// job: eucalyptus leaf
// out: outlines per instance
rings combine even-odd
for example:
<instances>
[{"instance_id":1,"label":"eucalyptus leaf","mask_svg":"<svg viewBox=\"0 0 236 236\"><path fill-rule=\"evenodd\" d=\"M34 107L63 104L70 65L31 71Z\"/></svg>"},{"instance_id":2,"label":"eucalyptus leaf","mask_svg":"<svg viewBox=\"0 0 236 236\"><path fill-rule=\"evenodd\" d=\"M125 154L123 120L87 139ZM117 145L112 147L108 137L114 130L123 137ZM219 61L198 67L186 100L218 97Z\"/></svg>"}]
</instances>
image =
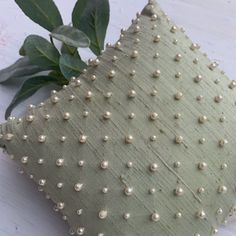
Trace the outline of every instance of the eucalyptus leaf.
<instances>
[{"instance_id":1,"label":"eucalyptus leaf","mask_svg":"<svg viewBox=\"0 0 236 236\"><path fill-rule=\"evenodd\" d=\"M58 9L53 0L15 0L15 1L25 14L26 15L32 20L44 28L51 32L54 29L59 26L64 24L63 23L62 18Z\"/></svg>"},{"instance_id":2,"label":"eucalyptus leaf","mask_svg":"<svg viewBox=\"0 0 236 236\"><path fill-rule=\"evenodd\" d=\"M5 119L6 119L10 116L12 111L17 105L33 95L35 93L42 87L52 83L57 83L57 79L53 77L47 76L35 76L37 77L33 77L25 81L20 89L16 94L12 101L8 107L5 113Z\"/></svg>"},{"instance_id":3,"label":"eucalyptus leaf","mask_svg":"<svg viewBox=\"0 0 236 236\"><path fill-rule=\"evenodd\" d=\"M27 56L17 60L14 64L2 70L0 70L0 83L1 83L9 79L17 77L19 78L20 77L32 75L42 71L44 70L40 67L39 66L30 64L29 58Z\"/></svg>"},{"instance_id":4,"label":"eucalyptus leaf","mask_svg":"<svg viewBox=\"0 0 236 236\"><path fill-rule=\"evenodd\" d=\"M109 1L107 0L78 0L75 6L72 14L72 18L73 26L81 30L82 31L89 37L91 41L90 48L96 55L100 55L102 51L104 48L104 42L107 28L109 21L110 10L109 7Z\"/></svg>"},{"instance_id":5,"label":"eucalyptus leaf","mask_svg":"<svg viewBox=\"0 0 236 236\"><path fill-rule=\"evenodd\" d=\"M69 46L75 47L76 48L80 48L78 47L84 48L89 47L90 41L88 37L83 32L78 29L71 26L70 26L62 25L64 26L60 26L53 30L50 36L64 43Z\"/></svg>"},{"instance_id":6,"label":"eucalyptus leaf","mask_svg":"<svg viewBox=\"0 0 236 236\"><path fill-rule=\"evenodd\" d=\"M69 79L74 76L79 76L82 72L87 66L79 57L70 55L68 54L63 54L60 58L60 68L62 73L65 77L65 78Z\"/></svg>"},{"instance_id":7,"label":"eucalyptus leaf","mask_svg":"<svg viewBox=\"0 0 236 236\"><path fill-rule=\"evenodd\" d=\"M78 54L76 55L80 57L77 49L77 48L69 46L63 43L61 47L61 53L64 54L68 54L73 55Z\"/></svg>"},{"instance_id":8,"label":"eucalyptus leaf","mask_svg":"<svg viewBox=\"0 0 236 236\"><path fill-rule=\"evenodd\" d=\"M50 69L58 69L60 55L58 51L55 47L55 46L45 39L43 37L35 35L31 35L26 38L26 39L24 43L24 49L32 64L40 66L41 68L49 70Z\"/></svg>"}]
</instances>

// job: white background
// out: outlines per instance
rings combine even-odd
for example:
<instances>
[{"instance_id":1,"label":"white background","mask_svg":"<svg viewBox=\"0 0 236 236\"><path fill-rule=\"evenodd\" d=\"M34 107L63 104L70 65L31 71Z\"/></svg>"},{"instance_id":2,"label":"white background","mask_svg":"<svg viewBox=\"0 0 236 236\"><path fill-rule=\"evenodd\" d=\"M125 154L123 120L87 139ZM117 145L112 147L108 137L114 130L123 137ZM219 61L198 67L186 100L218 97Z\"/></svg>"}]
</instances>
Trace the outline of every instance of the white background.
<instances>
[{"instance_id":1,"label":"white background","mask_svg":"<svg viewBox=\"0 0 236 236\"><path fill-rule=\"evenodd\" d=\"M177 24L184 27L187 33L193 40L201 45L203 51L207 52L211 59L220 63L220 67L234 80L236 75L235 69L236 49L236 0L159 0L160 5ZM14 163L1 153L0 157L0 236L67 236L68 228L61 219L60 215L52 211L52 204L46 200L42 193L37 192L36 186L29 180L24 177L17 174L17 168ZM47 36L49 33L27 19L13 1L7 0L0 0L0 69L14 62L18 57L18 50L27 35L33 33ZM141 10L148 0L110 0L111 6L111 18L106 41L114 43L118 37L121 28L127 28L136 12ZM4 113L14 94L19 86L19 81L15 82L11 81L6 85L0 85L0 121L4 121ZM76 1L74 0L54 0L62 12L64 23L70 23L70 14ZM41 101L49 95L49 89L44 89L32 99L28 100L12 114L19 115L25 110L25 106L31 103L37 103ZM231 236L236 235L236 221L231 221L228 225L221 228L218 236ZM81 53L87 58L91 57L88 52Z\"/></svg>"}]
</instances>

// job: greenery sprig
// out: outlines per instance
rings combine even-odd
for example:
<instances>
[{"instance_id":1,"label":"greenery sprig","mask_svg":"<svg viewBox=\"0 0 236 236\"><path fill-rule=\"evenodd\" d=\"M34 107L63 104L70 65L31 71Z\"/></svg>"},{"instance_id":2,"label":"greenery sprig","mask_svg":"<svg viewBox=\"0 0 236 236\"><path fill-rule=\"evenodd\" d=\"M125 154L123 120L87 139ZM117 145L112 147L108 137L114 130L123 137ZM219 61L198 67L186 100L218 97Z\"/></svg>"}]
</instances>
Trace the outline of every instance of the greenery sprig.
<instances>
[{"instance_id":1,"label":"greenery sprig","mask_svg":"<svg viewBox=\"0 0 236 236\"><path fill-rule=\"evenodd\" d=\"M30 77L22 83L21 87L6 110L5 115L6 120L10 116L13 109L20 103L31 96L41 88L49 84L53 84L61 86L68 84L71 77L80 75L87 65L80 56L79 52L79 48L89 48L96 56L100 55L104 48L104 44L110 13L109 4L109 0L77 0L72 13L72 23L69 25L64 25L61 15L56 5L53 0L14 0L21 9L30 19L50 32L49 36L49 40L37 35L28 35L19 51L21 58L12 65L0 71L0 84L11 78L21 78L26 76ZM54 44L55 40L60 41L61 45L59 49Z\"/></svg>"}]
</instances>

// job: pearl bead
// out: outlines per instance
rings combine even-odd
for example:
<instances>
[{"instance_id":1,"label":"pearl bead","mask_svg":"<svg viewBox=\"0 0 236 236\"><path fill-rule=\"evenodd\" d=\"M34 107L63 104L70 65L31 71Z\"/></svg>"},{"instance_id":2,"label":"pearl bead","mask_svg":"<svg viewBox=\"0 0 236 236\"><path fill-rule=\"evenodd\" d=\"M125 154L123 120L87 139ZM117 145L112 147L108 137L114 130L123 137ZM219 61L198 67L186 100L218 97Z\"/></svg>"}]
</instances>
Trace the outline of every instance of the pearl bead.
<instances>
[{"instance_id":1,"label":"pearl bead","mask_svg":"<svg viewBox=\"0 0 236 236\"><path fill-rule=\"evenodd\" d=\"M175 74L175 78L179 78L177 79L181 78L182 75L181 72L179 72Z\"/></svg>"},{"instance_id":2,"label":"pearl bead","mask_svg":"<svg viewBox=\"0 0 236 236\"><path fill-rule=\"evenodd\" d=\"M106 219L108 214L109 213L105 210L101 210L98 215L99 218L102 219Z\"/></svg>"},{"instance_id":3,"label":"pearl bead","mask_svg":"<svg viewBox=\"0 0 236 236\"><path fill-rule=\"evenodd\" d=\"M50 119L50 115L48 114L47 113L44 117L45 120L49 120Z\"/></svg>"},{"instance_id":4,"label":"pearl bead","mask_svg":"<svg viewBox=\"0 0 236 236\"><path fill-rule=\"evenodd\" d=\"M182 213L181 212L177 212L175 215L176 220L177 219L182 218Z\"/></svg>"},{"instance_id":5,"label":"pearl bead","mask_svg":"<svg viewBox=\"0 0 236 236\"><path fill-rule=\"evenodd\" d=\"M197 49L198 49L198 44L194 43L192 43L190 47L191 50L193 51Z\"/></svg>"},{"instance_id":6,"label":"pearl bead","mask_svg":"<svg viewBox=\"0 0 236 236\"><path fill-rule=\"evenodd\" d=\"M60 182L61 183L57 183L57 188L60 189L62 188L64 184Z\"/></svg>"},{"instance_id":7,"label":"pearl bead","mask_svg":"<svg viewBox=\"0 0 236 236\"><path fill-rule=\"evenodd\" d=\"M98 66L100 64L100 60L98 58L94 60L93 63L94 66Z\"/></svg>"},{"instance_id":8,"label":"pearl bead","mask_svg":"<svg viewBox=\"0 0 236 236\"><path fill-rule=\"evenodd\" d=\"M44 179L40 179L38 182L39 185L41 186L45 186L46 182L46 180Z\"/></svg>"},{"instance_id":9,"label":"pearl bead","mask_svg":"<svg viewBox=\"0 0 236 236\"><path fill-rule=\"evenodd\" d=\"M32 122L34 119L34 115L28 115L27 117L26 115L26 119L28 122Z\"/></svg>"},{"instance_id":10,"label":"pearl bead","mask_svg":"<svg viewBox=\"0 0 236 236\"><path fill-rule=\"evenodd\" d=\"M59 210L63 210L65 206L64 202L59 202L57 203L57 207Z\"/></svg>"},{"instance_id":11,"label":"pearl bead","mask_svg":"<svg viewBox=\"0 0 236 236\"><path fill-rule=\"evenodd\" d=\"M153 120L157 120L158 116L158 114L154 112L152 113L151 113L149 117L150 117L150 120L155 121Z\"/></svg>"},{"instance_id":12,"label":"pearl bead","mask_svg":"<svg viewBox=\"0 0 236 236\"><path fill-rule=\"evenodd\" d=\"M101 165L101 168L105 170L106 169L107 169L109 165L108 161L102 161L100 167Z\"/></svg>"},{"instance_id":13,"label":"pearl bead","mask_svg":"<svg viewBox=\"0 0 236 236\"><path fill-rule=\"evenodd\" d=\"M153 40L154 43L159 43L161 39L161 36L160 35L156 35Z\"/></svg>"},{"instance_id":14,"label":"pearl bead","mask_svg":"<svg viewBox=\"0 0 236 236\"><path fill-rule=\"evenodd\" d=\"M121 42L118 41L115 45L115 48L120 49L121 47Z\"/></svg>"},{"instance_id":15,"label":"pearl bead","mask_svg":"<svg viewBox=\"0 0 236 236\"><path fill-rule=\"evenodd\" d=\"M128 220L130 217L131 216L130 213L124 213L123 218L126 220Z\"/></svg>"},{"instance_id":16,"label":"pearl bead","mask_svg":"<svg viewBox=\"0 0 236 236\"><path fill-rule=\"evenodd\" d=\"M136 91L134 90L130 90L128 93L128 97L131 98L135 98L136 96Z\"/></svg>"},{"instance_id":17,"label":"pearl bead","mask_svg":"<svg viewBox=\"0 0 236 236\"><path fill-rule=\"evenodd\" d=\"M155 53L154 56L155 59L159 58L159 53Z\"/></svg>"},{"instance_id":18,"label":"pearl bead","mask_svg":"<svg viewBox=\"0 0 236 236\"><path fill-rule=\"evenodd\" d=\"M156 135L152 135L151 137L150 135L150 140L153 142L157 140L157 136Z\"/></svg>"},{"instance_id":19,"label":"pearl bead","mask_svg":"<svg viewBox=\"0 0 236 236\"><path fill-rule=\"evenodd\" d=\"M202 75L198 75L194 78L194 82L198 83L203 79Z\"/></svg>"},{"instance_id":20,"label":"pearl bead","mask_svg":"<svg viewBox=\"0 0 236 236\"><path fill-rule=\"evenodd\" d=\"M103 141L106 142L109 140L109 135L108 137L107 135L103 137Z\"/></svg>"},{"instance_id":21,"label":"pearl bead","mask_svg":"<svg viewBox=\"0 0 236 236\"><path fill-rule=\"evenodd\" d=\"M112 112L106 111L103 116L103 118L107 120L108 119L110 119L112 115L111 113Z\"/></svg>"},{"instance_id":22,"label":"pearl bead","mask_svg":"<svg viewBox=\"0 0 236 236\"><path fill-rule=\"evenodd\" d=\"M170 31L173 33L175 33L177 31L177 27L176 26L172 26Z\"/></svg>"},{"instance_id":23,"label":"pearl bead","mask_svg":"<svg viewBox=\"0 0 236 236\"><path fill-rule=\"evenodd\" d=\"M51 102L54 104L58 103L59 101L59 97L55 96L52 96L51 98Z\"/></svg>"},{"instance_id":24,"label":"pearl bead","mask_svg":"<svg viewBox=\"0 0 236 236\"><path fill-rule=\"evenodd\" d=\"M62 136L60 139L61 142L65 142L66 140L66 136Z\"/></svg>"},{"instance_id":25,"label":"pearl bead","mask_svg":"<svg viewBox=\"0 0 236 236\"><path fill-rule=\"evenodd\" d=\"M109 73L108 77L111 79L115 77L116 73L114 70L111 70Z\"/></svg>"},{"instance_id":26,"label":"pearl bead","mask_svg":"<svg viewBox=\"0 0 236 236\"><path fill-rule=\"evenodd\" d=\"M65 120L69 120L70 118L70 113L69 112L65 112L63 115L63 119Z\"/></svg>"},{"instance_id":27,"label":"pearl bead","mask_svg":"<svg viewBox=\"0 0 236 236\"><path fill-rule=\"evenodd\" d=\"M133 163L131 162L127 162L126 166L129 168L132 168L133 167Z\"/></svg>"},{"instance_id":28,"label":"pearl bead","mask_svg":"<svg viewBox=\"0 0 236 236\"><path fill-rule=\"evenodd\" d=\"M136 72L137 71L133 70L130 72L130 76L135 76Z\"/></svg>"},{"instance_id":29,"label":"pearl bead","mask_svg":"<svg viewBox=\"0 0 236 236\"><path fill-rule=\"evenodd\" d=\"M69 97L69 101L73 101L75 98L75 96L74 95L70 95Z\"/></svg>"},{"instance_id":30,"label":"pearl bead","mask_svg":"<svg viewBox=\"0 0 236 236\"><path fill-rule=\"evenodd\" d=\"M224 212L223 211L222 208L218 208L220 209L217 209L217 214L220 215Z\"/></svg>"},{"instance_id":31,"label":"pearl bead","mask_svg":"<svg viewBox=\"0 0 236 236\"><path fill-rule=\"evenodd\" d=\"M151 16L151 21L156 21L158 17L156 16L158 15L154 14Z\"/></svg>"},{"instance_id":32,"label":"pearl bead","mask_svg":"<svg viewBox=\"0 0 236 236\"><path fill-rule=\"evenodd\" d=\"M127 144L131 144L133 141L133 136L132 135L128 135L125 139L125 140Z\"/></svg>"},{"instance_id":33,"label":"pearl bead","mask_svg":"<svg viewBox=\"0 0 236 236\"><path fill-rule=\"evenodd\" d=\"M183 97L183 93L181 92L177 92L175 95L175 99L178 100L179 100Z\"/></svg>"},{"instance_id":34,"label":"pearl bead","mask_svg":"<svg viewBox=\"0 0 236 236\"><path fill-rule=\"evenodd\" d=\"M131 58L137 58L139 54L137 50L134 50L131 55Z\"/></svg>"},{"instance_id":35,"label":"pearl bead","mask_svg":"<svg viewBox=\"0 0 236 236\"><path fill-rule=\"evenodd\" d=\"M64 159L60 158L56 160L56 166L61 167L64 165Z\"/></svg>"},{"instance_id":36,"label":"pearl bead","mask_svg":"<svg viewBox=\"0 0 236 236\"><path fill-rule=\"evenodd\" d=\"M158 94L157 90L154 89L150 94L152 94L150 95L154 97Z\"/></svg>"},{"instance_id":37,"label":"pearl bead","mask_svg":"<svg viewBox=\"0 0 236 236\"><path fill-rule=\"evenodd\" d=\"M40 135L38 138L38 142L43 143L46 141L46 136L44 135Z\"/></svg>"},{"instance_id":38,"label":"pearl bead","mask_svg":"<svg viewBox=\"0 0 236 236\"><path fill-rule=\"evenodd\" d=\"M149 171L156 172L157 171L159 167L157 163L152 163L149 168L151 170Z\"/></svg>"},{"instance_id":39,"label":"pearl bead","mask_svg":"<svg viewBox=\"0 0 236 236\"><path fill-rule=\"evenodd\" d=\"M198 165L198 169L201 170L206 170L207 168L207 163L203 162L200 162Z\"/></svg>"},{"instance_id":40,"label":"pearl bead","mask_svg":"<svg viewBox=\"0 0 236 236\"><path fill-rule=\"evenodd\" d=\"M140 32L140 26L138 25L137 24L134 28L134 33L136 33Z\"/></svg>"},{"instance_id":41,"label":"pearl bead","mask_svg":"<svg viewBox=\"0 0 236 236\"><path fill-rule=\"evenodd\" d=\"M203 187L199 187L201 188L198 188L198 193L200 193L200 194L205 192L205 189Z\"/></svg>"},{"instance_id":42,"label":"pearl bead","mask_svg":"<svg viewBox=\"0 0 236 236\"><path fill-rule=\"evenodd\" d=\"M214 99L216 103L220 103L223 99L223 96L221 95L219 95L214 98Z\"/></svg>"},{"instance_id":43,"label":"pearl bead","mask_svg":"<svg viewBox=\"0 0 236 236\"><path fill-rule=\"evenodd\" d=\"M109 191L108 187L104 187L103 189L102 187L102 193L104 193L104 194L108 193L108 189Z\"/></svg>"},{"instance_id":44,"label":"pearl bead","mask_svg":"<svg viewBox=\"0 0 236 236\"><path fill-rule=\"evenodd\" d=\"M93 81L95 81L97 79L96 75L93 75L89 78Z\"/></svg>"},{"instance_id":45,"label":"pearl bead","mask_svg":"<svg viewBox=\"0 0 236 236\"><path fill-rule=\"evenodd\" d=\"M174 167L176 168L180 168L181 164L181 162L177 161L175 162L174 163Z\"/></svg>"},{"instance_id":46,"label":"pearl bead","mask_svg":"<svg viewBox=\"0 0 236 236\"><path fill-rule=\"evenodd\" d=\"M218 188L218 193L219 193L223 194L227 192L227 187L223 185Z\"/></svg>"},{"instance_id":47,"label":"pearl bead","mask_svg":"<svg viewBox=\"0 0 236 236\"><path fill-rule=\"evenodd\" d=\"M104 94L104 96L107 100L108 99L112 97L112 92L106 92L108 93Z\"/></svg>"},{"instance_id":48,"label":"pearl bead","mask_svg":"<svg viewBox=\"0 0 236 236\"><path fill-rule=\"evenodd\" d=\"M180 113L176 113L174 116L175 119L180 119L181 115Z\"/></svg>"},{"instance_id":49,"label":"pearl bead","mask_svg":"<svg viewBox=\"0 0 236 236\"><path fill-rule=\"evenodd\" d=\"M78 216L82 215L83 211L83 209L78 209L76 212L76 213Z\"/></svg>"},{"instance_id":50,"label":"pearl bead","mask_svg":"<svg viewBox=\"0 0 236 236\"><path fill-rule=\"evenodd\" d=\"M207 121L207 117L203 115L204 116L200 116L198 120L200 124L202 124L206 122Z\"/></svg>"},{"instance_id":51,"label":"pearl bead","mask_svg":"<svg viewBox=\"0 0 236 236\"><path fill-rule=\"evenodd\" d=\"M77 230L77 234L80 235L84 235L85 231L85 228L83 227L79 227Z\"/></svg>"},{"instance_id":52,"label":"pearl bead","mask_svg":"<svg viewBox=\"0 0 236 236\"><path fill-rule=\"evenodd\" d=\"M174 39L173 42L174 45L177 45L178 44L178 40L176 39Z\"/></svg>"},{"instance_id":53,"label":"pearl bead","mask_svg":"<svg viewBox=\"0 0 236 236\"><path fill-rule=\"evenodd\" d=\"M228 167L226 163L225 163L221 165L221 170L223 170L227 168Z\"/></svg>"},{"instance_id":54,"label":"pearl bead","mask_svg":"<svg viewBox=\"0 0 236 236\"><path fill-rule=\"evenodd\" d=\"M85 135L81 135L79 139L79 142L82 144L86 143L87 139L87 136Z\"/></svg>"},{"instance_id":55,"label":"pearl bead","mask_svg":"<svg viewBox=\"0 0 236 236\"><path fill-rule=\"evenodd\" d=\"M195 58L193 61L194 64L198 64L199 60L198 58Z\"/></svg>"},{"instance_id":56,"label":"pearl bead","mask_svg":"<svg viewBox=\"0 0 236 236\"><path fill-rule=\"evenodd\" d=\"M85 97L87 98L85 99L91 99L93 95L94 94L90 91L87 92Z\"/></svg>"},{"instance_id":57,"label":"pearl bead","mask_svg":"<svg viewBox=\"0 0 236 236\"><path fill-rule=\"evenodd\" d=\"M228 145L228 141L226 139L222 139L220 140L219 141L219 146L222 147L224 147L227 143Z\"/></svg>"},{"instance_id":58,"label":"pearl bead","mask_svg":"<svg viewBox=\"0 0 236 236\"><path fill-rule=\"evenodd\" d=\"M132 114L129 114L128 118L129 116L129 119L134 119L135 118L135 114L134 113L130 113Z\"/></svg>"},{"instance_id":59,"label":"pearl bead","mask_svg":"<svg viewBox=\"0 0 236 236\"><path fill-rule=\"evenodd\" d=\"M125 195L128 196L132 195L133 193L133 188L131 187L126 187L124 190Z\"/></svg>"},{"instance_id":60,"label":"pearl bead","mask_svg":"<svg viewBox=\"0 0 236 236\"><path fill-rule=\"evenodd\" d=\"M179 144L183 143L184 140L182 136L176 136L175 141L178 145Z\"/></svg>"},{"instance_id":61,"label":"pearl bead","mask_svg":"<svg viewBox=\"0 0 236 236\"><path fill-rule=\"evenodd\" d=\"M39 160L38 158L38 163L39 165L43 165L44 163L44 159L40 158Z\"/></svg>"},{"instance_id":62,"label":"pearl bead","mask_svg":"<svg viewBox=\"0 0 236 236\"><path fill-rule=\"evenodd\" d=\"M230 89L234 89L236 86L236 80L234 80L230 82L229 87Z\"/></svg>"},{"instance_id":63,"label":"pearl bead","mask_svg":"<svg viewBox=\"0 0 236 236\"><path fill-rule=\"evenodd\" d=\"M201 219L205 219L206 217L206 215L204 211L202 210L196 213L197 218Z\"/></svg>"},{"instance_id":64,"label":"pearl bead","mask_svg":"<svg viewBox=\"0 0 236 236\"><path fill-rule=\"evenodd\" d=\"M79 162L78 160L78 165L79 167L83 167L85 163L85 161L84 160L80 160Z\"/></svg>"},{"instance_id":65,"label":"pearl bead","mask_svg":"<svg viewBox=\"0 0 236 236\"><path fill-rule=\"evenodd\" d=\"M149 193L151 194L155 194L156 190L155 188L151 188L150 190L149 188Z\"/></svg>"},{"instance_id":66,"label":"pearl bead","mask_svg":"<svg viewBox=\"0 0 236 236\"><path fill-rule=\"evenodd\" d=\"M28 163L28 159L30 159L26 156L25 156L21 158L21 163L23 164L27 164Z\"/></svg>"},{"instance_id":67,"label":"pearl bead","mask_svg":"<svg viewBox=\"0 0 236 236\"><path fill-rule=\"evenodd\" d=\"M155 212L155 214L154 212L151 216L151 220L154 222L158 222L160 219L160 215L159 214Z\"/></svg>"},{"instance_id":68,"label":"pearl bead","mask_svg":"<svg viewBox=\"0 0 236 236\"><path fill-rule=\"evenodd\" d=\"M83 117L88 117L89 113L88 111L84 111L83 113Z\"/></svg>"},{"instance_id":69,"label":"pearl bead","mask_svg":"<svg viewBox=\"0 0 236 236\"><path fill-rule=\"evenodd\" d=\"M25 142L28 138L28 136L27 135L23 135L22 138Z\"/></svg>"},{"instance_id":70,"label":"pearl bead","mask_svg":"<svg viewBox=\"0 0 236 236\"><path fill-rule=\"evenodd\" d=\"M222 117L221 116L219 120L222 124L226 119L226 118L227 117L223 116Z\"/></svg>"},{"instance_id":71,"label":"pearl bead","mask_svg":"<svg viewBox=\"0 0 236 236\"><path fill-rule=\"evenodd\" d=\"M117 56L113 56L112 58L112 62L114 62L118 60L118 57Z\"/></svg>"},{"instance_id":72,"label":"pearl bead","mask_svg":"<svg viewBox=\"0 0 236 236\"><path fill-rule=\"evenodd\" d=\"M161 71L160 70L156 70L155 72L154 70L153 77L155 78L159 78L161 74Z\"/></svg>"},{"instance_id":73,"label":"pearl bead","mask_svg":"<svg viewBox=\"0 0 236 236\"><path fill-rule=\"evenodd\" d=\"M175 57L175 61L179 62L182 58L182 55L181 54L177 54Z\"/></svg>"},{"instance_id":74,"label":"pearl bead","mask_svg":"<svg viewBox=\"0 0 236 236\"><path fill-rule=\"evenodd\" d=\"M75 87L80 87L81 85L81 81L78 79L74 81L76 82L74 83Z\"/></svg>"},{"instance_id":75,"label":"pearl bead","mask_svg":"<svg viewBox=\"0 0 236 236\"><path fill-rule=\"evenodd\" d=\"M81 183L77 183L74 185L74 189L76 192L80 192L82 190L83 186L83 184Z\"/></svg>"},{"instance_id":76,"label":"pearl bead","mask_svg":"<svg viewBox=\"0 0 236 236\"><path fill-rule=\"evenodd\" d=\"M185 193L184 192L183 188L179 187L177 187L174 191L175 195L177 196L181 196Z\"/></svg>"},{"instance_id":77,"label":"pearl bead","mask_svg":"<svg viewBox=\"0 0 236 236\"><path fill-rule=\"evenodd\" d=\"M138 44L140 41L139 37L138 39L137 37L134 42L136 44Z\"/></svg>"},{"instance_id":78,"label":"pearl bead","mask_svg":"<svg viewBox=\"0 0 236 236\"><path fill-rule=\"evenodd\" d=\"M204 95L198 95L196 98L197 101L202 101L204 97L202 96Z\"/></svg>"}]
</instances>

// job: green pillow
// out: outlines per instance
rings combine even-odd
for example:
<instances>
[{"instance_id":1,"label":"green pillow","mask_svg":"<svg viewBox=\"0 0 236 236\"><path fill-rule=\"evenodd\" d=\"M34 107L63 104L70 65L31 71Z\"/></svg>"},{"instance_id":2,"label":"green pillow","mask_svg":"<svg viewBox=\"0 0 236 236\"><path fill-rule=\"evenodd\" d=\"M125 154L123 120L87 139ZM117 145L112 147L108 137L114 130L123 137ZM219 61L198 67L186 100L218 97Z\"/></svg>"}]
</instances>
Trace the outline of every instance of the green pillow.
<instances>
[{"instance_id":1,"label":"green pillow","mask_svg":"<svg viewBox=\"0 0 236 236\"><path fill-rule=\"evenodd\" d=\"M150 1L128 30L123 32L118 42L113 46L108 46L103 55L92 62L86 72L77 79L72 79L70 85L59 92L53 91L51 97L42 104L30 109L22 119L11 119L0 127L0 144L17 163L23 168L25 173L39 185L39 190L45 192L55 204L55 209L61 212L70 224L70 235L109 236L207 236L216 233L219 226L236 211L236 191L235 182L236 176L235 145L236 124L235 120L236 106L235 81L230 81L217 67L217 63L212 63L184 33L169 20L154 1Z\"/></svg>"}]
</instances>

